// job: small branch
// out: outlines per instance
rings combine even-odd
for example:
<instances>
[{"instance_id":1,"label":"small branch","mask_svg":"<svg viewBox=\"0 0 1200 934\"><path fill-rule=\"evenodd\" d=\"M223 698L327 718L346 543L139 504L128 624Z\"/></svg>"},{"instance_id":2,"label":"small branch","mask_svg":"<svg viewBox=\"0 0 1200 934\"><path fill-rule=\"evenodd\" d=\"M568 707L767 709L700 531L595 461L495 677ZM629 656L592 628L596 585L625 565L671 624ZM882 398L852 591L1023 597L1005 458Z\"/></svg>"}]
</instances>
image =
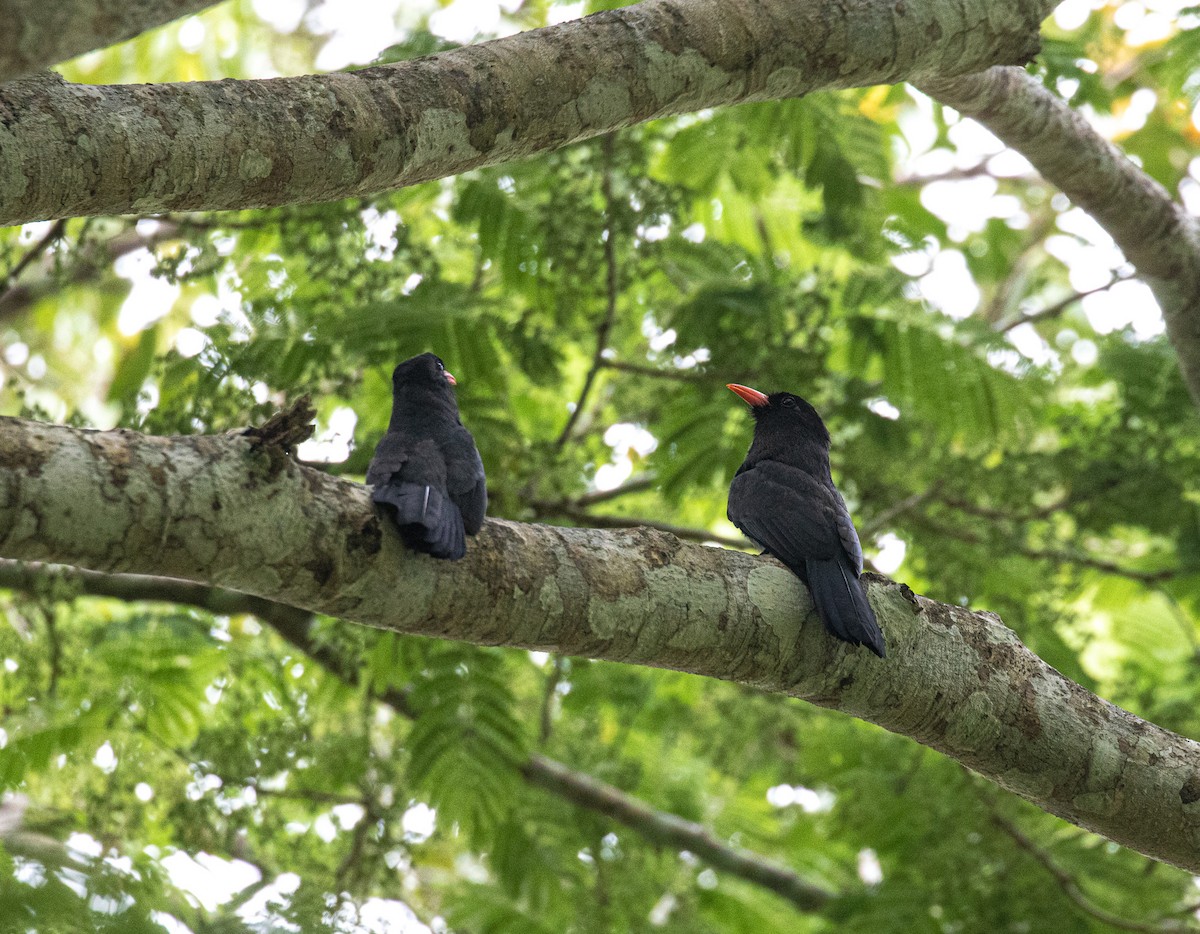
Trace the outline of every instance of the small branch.
<instances>
[{"instance_id":1,"label":"small branch","mask_svg":"<svg viewBox=\"0 0 1200 934\"><path fill-rule=\"evenodd\" d=\"M553 726L553 703L557 692L557 688L562 679L564 668L564 662L562 656L554 655L553 660L553 667L545 682L540 715L539 745L544 746L550 738Z\"/></svg>"},{"instance_id":2,"label":"small branch","mask_svg":"<svg viewBox=\"0 0 1200 934\"><path fill-rule=\"evenodd\" d=\"M1167 335L1179 358L1180 371L1196 406L1200 403L1200 223L1161 186L1110 142L1099 135L1083 116L1021 68L994 67L982 72L951 77L933 77L917 83L922 90L965 115L975 119L1032 163L1041 175L1103 226L1151 289L1163 312Z\"/></svg>"},{"instance_id":3,"label":"small branch","mask_svg":"<svg viewBox=\"0 0 1200 934\"><path fill-rule=\"evenodd\" d=\"M891 505L872 517L860 528L862 538L870 538L882 530L894 519L901 515L910 511L930 498L936 490L932 487L926 490L915 493Z\"/></svg>"},{"instance_id":4,"label":"small branch","mask_svg":"<svg viewBox=\"0 0 1200 934\"><path fill-rule=\"evenodd\" d=\"M1006 321L996 323L995 330L999 333L1005 333L1023 324L1033 323L1054 318L1060 315L1069 307L1087 297L1107 290L1120 281L1124 281L1122 277L1104 285L1092 289L1074 293L1057 302L1037 311L1023 315L1019 315Z\"/></svg>"},{"instance_id":5,"label":"small branch","mask_svg":"<svg viewBox=\"0 0 1200 934\"><path fill-rule=\"evenodd\" d=\"M601 813L654 841L690 851L714 866L775 892L805 911L820 911L835 897L834 893L804 880L788 869L768 862L757 856L730 846L719 840L705 827L672 814L657 811L612 786L571 770L552 760L534 754L523 770L530 782L555 793L587 809Z\"/></svg>"},{"instance_id":6,"label":"small branch","mask_svg":"<svg viewBox=\"0 0 1200 934\"><path fill-rule=\"evenodd\" d=\"M571 501L576 507L583 508L634 493L641 492L652 488L657 481L657 477L652 473L646 473L633 478L614 488L607 490L596 490L574 497Z\"/></svg>"},{"instance_id":7,"label":"small branch","mask_svg":"<svg viewBox=\"0 0 1200 934\"><path fill-rule=\"evenodd\" d=\"M604 202L604 244L603 248L606 270L606 305L605 312L596 333L596 346L591 364L576 404L556 442L556 447L561 450L565 445L583 411L599 371L604 361L603 357L616 316L618 289L618 272L615 251L615 226L613 222L614 201L612 187L613 134L609 134L602 139L604 161L601 179L601 189Z\"/></svg>"},{"instance_id":8,"label":"small branch","mask_svg":"<svg viewBox=\"0 0 1200 934\"><path fill-rule=\"evenodd\" d=\"M1166 568L1154 571L1143 571L1126 567L1104 559L1081 553L1041 549L1019 543L1006 542L1006 546L1014 552L1035 560L1043 560L1059 564L1071 564L1090 568L1150 585L1157 584L1176 576L1181 572L1176 568ZM920 516L918 522L940 535L977 545L987 544L984 537L972 531L943 524L926 516Z\"/></svg>"},{"instance_id":9,"label":"small branch","mask_svg":"<svg viewBox=\"0 0 1200 934\"><path fill-rule=\"evenodd\" d=\"M1174 922L1155 923L1134 921L1114 914L1096 905L1083 893L1074 877L1059 865L1040 847L1017 826L999 813L993 810L990 816L992 823L1004 832L1023 850L1032 856L1053 877L1069 900L1081 911L1109 926L1123 930L1159 934L1185 930L1183 926Z\"/></svg>"},{"instance_id":10,"label":"small branch","mask_svg":"<svg viewBox=\"0 0 1200 934\"><path fill-rule=\"evenodd\" d=\"M66 219L60 219L54 223L40 239L29 248L18 262L9 270L0 286L0 303L7 291L27 267L38 258L52 245L63 236L66 226Z\"/></svg>"},{"instance_id":11,"label":"small branch","mask_svg":"<svg viewBox=\"0 0 1200 934\"><path fill-rule=\"evenodd\" d=\"M693 369L673 369L628 363L614 360L607 360L601 359L599 365L603 368L652 378L691 383L710 383L720 378L718 376Z\"/></svg>"}]
</instances>

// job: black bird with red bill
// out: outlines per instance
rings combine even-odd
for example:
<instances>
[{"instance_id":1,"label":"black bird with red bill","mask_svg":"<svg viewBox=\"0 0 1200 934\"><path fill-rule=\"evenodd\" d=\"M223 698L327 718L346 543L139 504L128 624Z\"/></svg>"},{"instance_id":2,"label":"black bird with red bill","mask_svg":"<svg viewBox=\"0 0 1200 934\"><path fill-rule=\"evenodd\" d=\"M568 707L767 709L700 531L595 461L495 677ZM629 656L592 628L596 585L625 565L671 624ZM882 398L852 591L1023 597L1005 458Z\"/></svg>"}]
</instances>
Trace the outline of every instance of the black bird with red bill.
<instances>
[{"instance_id":1,"label":"black bird with red bill","mask_svg":"<svg viewBox=\"0 0 1200 934\"><path fill-rule=\"evenodd\" d=\"M809 589L819 618L831 635L855 645L864 645L881 658L885 655L884 638L860 581L864 561L861 544L844 501L832 481L829 456L831 435L817 412L805 399L787 392L765 393L737 383L727 386L749 404L755 420L754 440L730 487L727 513L730 520L751 539L789 568Z\"/></svg>"},{"instance_id":2,"label":"black bird with red bill","mask_svg":"<svg viewBox=\"0 0 1200 934\"><path fill-rule=\"evenodd\" d=\"M390 515L407 546L441 559L458 560L466 554L465 534L474 535L480 530L486 512L487 496L485 472L471 433L462 425L453 387L458 383L435 354L425 353L398 364L392 375L393 406L389 426L376 448L365 479L372 488L372 499Z\"/></svg>"}]
</instances>

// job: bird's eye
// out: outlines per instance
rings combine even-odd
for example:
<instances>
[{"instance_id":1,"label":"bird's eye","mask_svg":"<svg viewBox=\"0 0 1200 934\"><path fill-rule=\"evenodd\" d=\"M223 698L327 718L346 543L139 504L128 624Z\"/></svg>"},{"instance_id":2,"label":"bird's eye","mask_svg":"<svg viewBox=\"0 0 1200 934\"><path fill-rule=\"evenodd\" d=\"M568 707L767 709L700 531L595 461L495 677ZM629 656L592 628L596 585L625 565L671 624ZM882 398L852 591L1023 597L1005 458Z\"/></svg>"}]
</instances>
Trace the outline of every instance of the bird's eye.
<instances>
[{"instance_id":1,"label":"bird's eye","mask_svg":"<svg viewBox=\"0 0 1200 934\"><path fill-rule=\"evenodd\" d=\"M794 399L789 397L785 397L782 401L782 405L789 407L794 407L795 403Z\"/></svg>"},{"instance_id":2,"label":"bird's eye","mask_svg":"<svg viewBox=\"0 0 1200 934\"><path fill-rule=\"evenodd\" d=\"M437 360L437 367L439 371L444 371L444 366L443 362L439 360L438 362Z\"/></svg>"}]
</instances>

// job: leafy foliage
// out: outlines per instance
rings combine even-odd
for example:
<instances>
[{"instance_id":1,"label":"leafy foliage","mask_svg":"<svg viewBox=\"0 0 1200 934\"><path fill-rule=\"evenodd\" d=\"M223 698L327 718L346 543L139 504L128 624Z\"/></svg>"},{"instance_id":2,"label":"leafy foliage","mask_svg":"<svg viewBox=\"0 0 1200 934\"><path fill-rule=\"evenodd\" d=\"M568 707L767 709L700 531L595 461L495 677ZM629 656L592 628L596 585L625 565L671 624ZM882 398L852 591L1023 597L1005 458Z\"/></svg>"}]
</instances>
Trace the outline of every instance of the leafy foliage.
<instances>
[{"instance_id":1,"label":"leafy foliage","mask_svg":"<svg viewBox=\"0 0 1200 934\"><path fill-rule=\"evenodd\" d=\"M1133 313L1134 291L1078 298L1074 288L1128 275L1098 231L954 114L899 86L746 106L639 126L539 158L366 199L269 211L72 221L14 276L47 227L0 231L0 412L161 433L221 432L260 421L286 398L310 391L318 402L320 437L302 456L358 479L389 416L389 370L400 358L434 348L459 377L459 401L486 463L493 514L526 521L653 520L729 536L724 493L749 441L749 422L725 381L797 390L813 401L833 430L835 470L872 557L920 592L999 612L1032 648L1073 679L1166 727L1199 736L1200 488L1195 416L1152 308ZM848 718L678 674L364 632L333 620L271 620L171 605L92 599L50 584L43 592L1 595L0 930L382 931L373 910L402 902L435 931L969 931L1106 931L1105 912L1139 924L1192 923L1193 881L1020 805L930 751ZM1195 195L1198 14L1104 5L1067 31L1051 19L1035 72L1097 122L1172 192ZM281 34L243 0L64 67L75 81L153 81L310 71L326 47L319 16ZM523 771L537 750L840 894L827 911L805 915L780 896L533 785ZM451 48L434 9L408 5L382 63ZM249 887L213 901L175 868L183 853L219 864ZM535 28L562 11L540 0L507 15L512 28Z\"/></svg>"}]
</instances>

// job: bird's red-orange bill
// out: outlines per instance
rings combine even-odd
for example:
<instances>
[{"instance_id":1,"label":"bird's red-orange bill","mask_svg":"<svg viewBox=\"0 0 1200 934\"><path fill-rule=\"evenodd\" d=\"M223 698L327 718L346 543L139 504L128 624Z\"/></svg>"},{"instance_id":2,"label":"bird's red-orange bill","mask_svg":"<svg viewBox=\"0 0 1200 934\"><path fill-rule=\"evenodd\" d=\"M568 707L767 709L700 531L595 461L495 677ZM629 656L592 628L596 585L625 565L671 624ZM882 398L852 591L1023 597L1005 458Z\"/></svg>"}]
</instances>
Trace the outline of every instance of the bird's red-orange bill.
<instances>
[{"instance_id":1,"label":"bird's red-orange bill","mask_svg":"<svg viewBox=\"0 0 1200 934\"><path fill-rule=\"evenodd\" d=\"M753 407L761 407L769 404L769 400L767 395L755 389L739 384L729 383L726 387L734 392L748 404Z\"/></svg>"},{"instance_id":2,"label":"bird's red-orange bill","mask_svg":"<svg viewBox=\"0 0 1200 934\"><path fill-rule=\"evenodd\" d=\"M453 386L457 386L457 381L453 375L448 371L444 371L444 375L448 383Z\"/></svg>"}]
</instances>

